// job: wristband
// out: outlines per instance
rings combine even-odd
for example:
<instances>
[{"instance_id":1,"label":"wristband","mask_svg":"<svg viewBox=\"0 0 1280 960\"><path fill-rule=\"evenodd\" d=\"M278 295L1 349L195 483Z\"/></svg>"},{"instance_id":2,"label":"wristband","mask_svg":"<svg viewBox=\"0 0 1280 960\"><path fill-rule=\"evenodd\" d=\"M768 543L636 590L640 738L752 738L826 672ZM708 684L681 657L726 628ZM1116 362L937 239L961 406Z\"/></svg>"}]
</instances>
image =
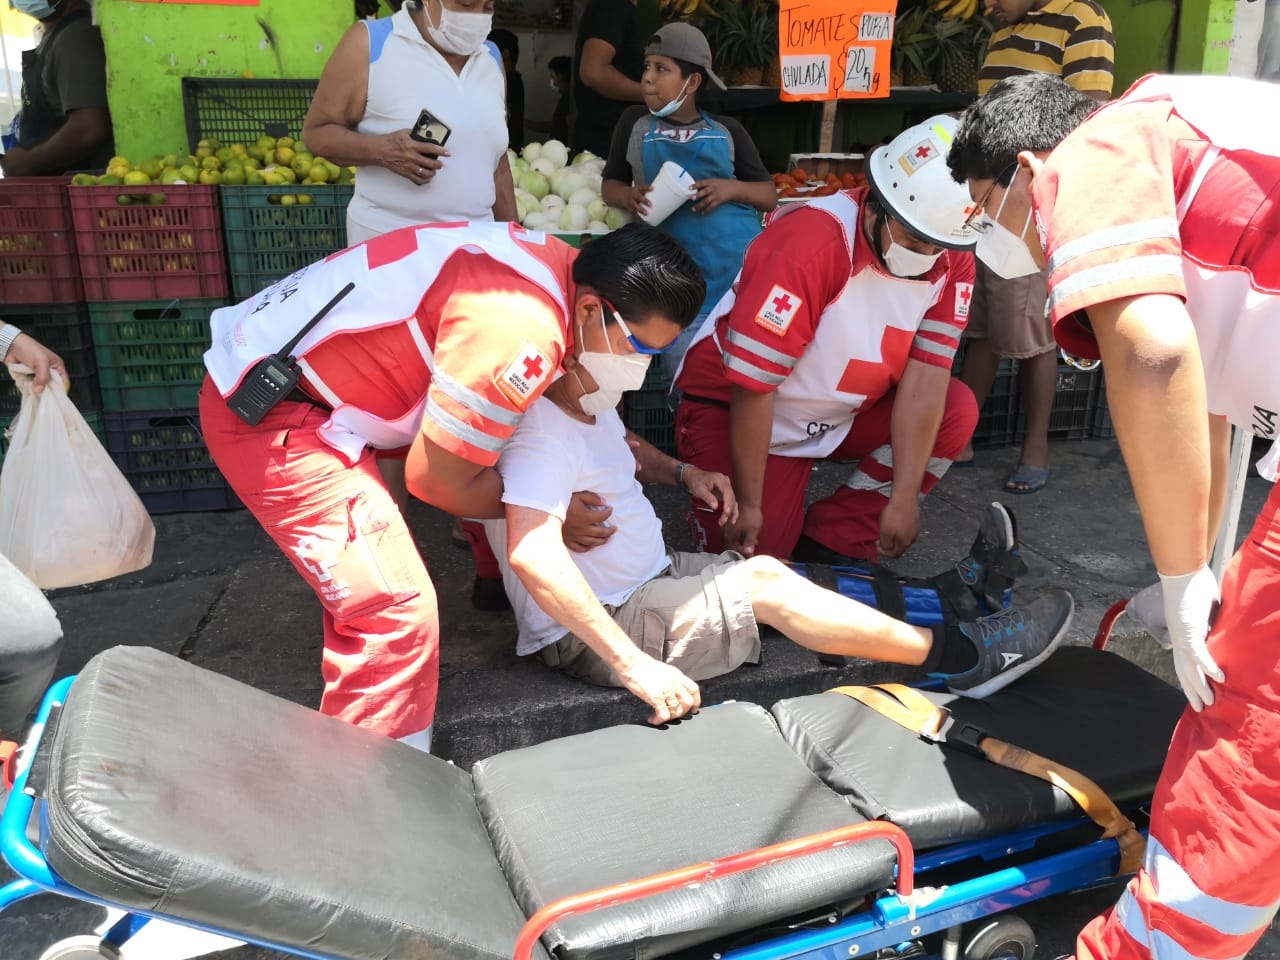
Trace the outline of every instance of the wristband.
<instances>
[{"instance_id":1,"label":"wristband","mask_svg":"<svg viewBox=\"0 0 1280 960\"><path fill-rule=\"evenodd\" d=\"M12 324L6 324L0 332L0 362L2 362L9 351L14 341L22 332L19 328Z\"/></svg>"},{"instance_id":2,"label":"wristband","mask_svg":"<svg viewBox=\"0 0 1280 960\"><path fill-rule=\"evenodd\" d=\"M689 491L684 481L684 474L690 465L684 462L678 462L675 473L676 485L687 492Z\"/></svg>"}]
</instances>

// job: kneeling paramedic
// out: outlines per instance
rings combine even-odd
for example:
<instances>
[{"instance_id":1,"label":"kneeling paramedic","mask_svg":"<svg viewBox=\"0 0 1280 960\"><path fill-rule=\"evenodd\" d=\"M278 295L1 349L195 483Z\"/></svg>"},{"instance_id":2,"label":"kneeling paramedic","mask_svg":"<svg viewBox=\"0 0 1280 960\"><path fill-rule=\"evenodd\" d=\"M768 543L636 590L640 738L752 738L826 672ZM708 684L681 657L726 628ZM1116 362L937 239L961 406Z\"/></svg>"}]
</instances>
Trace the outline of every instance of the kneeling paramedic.
<instances>
[{"instance_id":1,"label":"kneeling paramedic","mask_svg":"<svg viewBox=\"0 0 1280 960\"><path fill-rule=\"evenodd\" d=\"M874 561L878 554L901 556L919 534L920 496L929 492L966 444L978 420L972 392L949 374L972 296L974 235L965 223L971 200L950 178L945 161L956 120L940 115L906 131L871 154L866 167L869 185L781 209L748 249L739 279L699 329L675 383L682 397L676 416L676 444L682 458L704 469L729 474L739 498L739 517L722 528L695 504L689 517L703 548L826 562ZM839 490L805 509L807 486L815 460L858 461L858 467Z\"/></svg>"},{"instance_id":2,"label":"kneeling paramedic","mask_svg":"<svg viewBox=\"0 0 1280 960\"><path fill-rule=\"evenodd\" d=\"M502 223L412 226L377 237L310 266L236 306L215 311L199 408L207 446L229 483L321 600L324 635L322 712L428 750L437 697L439 627L434 589L406 525L375 465L374 451L407 450L406 476L410 493L452 514L480 518L501 516L502 482L493 465L530 404L541 395L567 357L583 350L576 333L609 310L686 325L696 314L706 290L698 269L673 239L639 223L595 240L580 252L553 238Z\"/></svg>"}]
</instances>

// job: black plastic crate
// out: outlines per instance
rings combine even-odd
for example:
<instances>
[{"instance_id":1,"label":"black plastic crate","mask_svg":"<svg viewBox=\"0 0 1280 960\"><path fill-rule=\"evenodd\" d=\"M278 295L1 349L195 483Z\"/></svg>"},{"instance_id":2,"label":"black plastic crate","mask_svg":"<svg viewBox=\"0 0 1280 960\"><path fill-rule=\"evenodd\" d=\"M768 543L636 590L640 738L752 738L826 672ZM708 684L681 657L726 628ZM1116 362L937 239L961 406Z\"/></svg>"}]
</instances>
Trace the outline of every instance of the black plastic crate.
<instances>
[{"instance_id":1,"label":"black plastic crate","mask_svg":"<svg viewBox=\"0 0 1280 960\"><path fill-rule=\"evenodd\" d=\"M204 442L195 408L105 414L107 449L122 472L127 477L149 511L154 514L228 509L242 506L212 460Z\"/></svg>"},{"instance_id":2,"label":"black plastic crate","mask_svg":"<svg viewBox=\"0 0 1280 960\"><path fill-rule=\"evenodd\" d=\"M1116 435L1109 411L1105 386L1105 377L1099 374L1095 406L1093 414L1091 434L1094 439L1114 439Z\"/></svg>"},{"instance_id":3,"label":"black plastic crate","mask_svg":"<svg viewBox=\"0 0 1280 960\"><path fill-rule=\"evenodd\" d=\"M674 425L674 416L668 404L667 392L659 364L651 362L641 389L624 395L625 425L637 435L668 455L675 456Z\"/></svg>"},{"instance_id":4,"label":"black plastic crate","mask_svg":"<svg viewBox=\"0 0 1280 960\"><path fill-rule=\"evenodd\" d=\"M63 304L35 305L0 309L0 321L14 324L62 357L71 381L70 397L82 414L96 413L102 410L100 385L87 308L85 304ZM0 369L0 418L11 419L17 412L21 403L21 396L16 384L6 372Z\"/></svg>"},{"instance_id":5,"label":"black plastic crate","mask_svg":"<svg viewBox=\"0 0 1280 960\"><path fill-rule=\"evenodd\" d=\"M252 144L261 136L299 138L304 120L319 81L312 79L220 79L184 77L181 82L185 121L190 150L194 152L200 139L215 138L227 145L234 143Z\"/></svg>"},{"instance_id":6,"label":"black plastic crate","mask_svg":"<svg viewBox=\"0 0 1280 960\"><path fill-rule=\"evenodd\" d=\"M1102 376L1098 369L1084 371L1061 362L1058 367L1056 388L1047 437L1052 440L1082 440L1090 438L1093 434L1096 400ZM1025 415L1020 409L1014 441L1019 444L1025 435Z\"/></svg>"},{"instance_id":7,"label":"black plastic crate","mask_svg":"<svg viewBox=\"0 0 1280 960\"><path fill-rule=\"evenodd\" d=\"M1019 387L1016 363L1007 359L999 359L995 380L985 402L979 412L979 417L971 442L975 448L995 448L1008 446L1012 443L1020 406ZM959 378L962 369L967 340L962 339L953 362L952 371L954 377Z\"/></svg>"}]
</instances>

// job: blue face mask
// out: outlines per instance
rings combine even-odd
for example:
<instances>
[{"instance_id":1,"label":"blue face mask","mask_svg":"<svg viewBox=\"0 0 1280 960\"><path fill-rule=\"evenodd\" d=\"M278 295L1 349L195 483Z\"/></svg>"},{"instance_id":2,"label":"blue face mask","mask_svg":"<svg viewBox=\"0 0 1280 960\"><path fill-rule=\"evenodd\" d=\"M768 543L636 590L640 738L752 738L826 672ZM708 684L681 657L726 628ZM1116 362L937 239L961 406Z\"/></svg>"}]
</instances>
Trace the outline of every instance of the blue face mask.
<instances>
[{"instance_id":1,"label":"blue face mask","mask_svg":"<svg viewBox=\"0 0 1280 960\"><path fill-rule=\"evenodd\" d=\"M650 110L651 115L656 118L660 119L668 117L680 109L686 98L685 92L691 77L688 77L682 86L679 95L657 110ZM37 0L37 2L43 2L43 0Z\"/></svg>"},{"instance_id":2,"label":"blue face mask","mask_svg":"<svg viewBox=\"0 0 1280 960\"><path fill-rule=\"evenodd\" d=\"M55 7L46 0L10 0L10 5L20 12L39 20L43 20L53 15L56 11Z\"/></svg>"}]
</instances>

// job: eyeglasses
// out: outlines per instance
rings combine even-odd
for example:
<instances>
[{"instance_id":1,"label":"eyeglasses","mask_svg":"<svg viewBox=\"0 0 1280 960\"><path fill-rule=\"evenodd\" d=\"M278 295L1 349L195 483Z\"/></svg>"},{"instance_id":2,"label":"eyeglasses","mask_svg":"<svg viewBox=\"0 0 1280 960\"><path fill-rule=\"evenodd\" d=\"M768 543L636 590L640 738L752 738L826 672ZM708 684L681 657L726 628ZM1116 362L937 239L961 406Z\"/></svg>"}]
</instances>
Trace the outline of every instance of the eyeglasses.
<instances>
[{"instance_id":1,"label":"eyeglasses","mask_svg":"<svg viewBox=\"0 0 1280 960\"><path fill-rule=\"evenodd\" d=\"M993 179L991 184L980 200L975 205L962 225L962 230L969 230L980 234L985 233L992 227L992 220L986 212L986 206L995 188L1009 171L1017 167L1017 161L1015 160L1007 166ZM1007 190L1012 184L1012 178L1006 188Z\"/></svg>"},{"instance_id":2,"label":"eyeglasses","mask_svg":"<svg viewBox=\"0 0 1280 960\"><path fill-rule=\"evenodd\" d=\"M674 345L674 341L661 348L655 348L647 345L638 340L627 325L620 314L612 304L601 298L601 302L610 312L624 334L631 347L639 354L651 356L663 354Z\"/></svg>"}]
</instances>

